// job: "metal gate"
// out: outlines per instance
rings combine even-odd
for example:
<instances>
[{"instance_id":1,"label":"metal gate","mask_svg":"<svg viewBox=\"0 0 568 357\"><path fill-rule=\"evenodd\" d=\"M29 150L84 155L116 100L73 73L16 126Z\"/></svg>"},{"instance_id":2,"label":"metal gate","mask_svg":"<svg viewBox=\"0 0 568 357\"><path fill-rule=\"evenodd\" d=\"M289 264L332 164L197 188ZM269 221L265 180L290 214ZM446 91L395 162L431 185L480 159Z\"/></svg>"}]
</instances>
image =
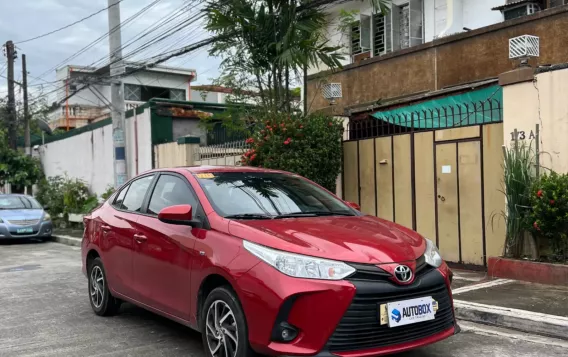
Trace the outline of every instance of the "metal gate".
<instances>
[{"instance_id":1,"label":"metal gate","mask_svg":"<svg viewBox=\"0 0 568 357\"><path fill-rule=\"evenodd\" d=\"M502 220L492 219L505 209L505 199L501 192L503 172L502 162L503 128L500 104L489 101L471 106L475 111L475 122L471 124L469 110L465 112L445 109L410 114L401 118L352 120L348 129L349 140L343 143L343 198L360 204L362 212L392 221L417 231L424 236L435 241L447 261L468 265L484 266L488 256L497 256L502 253L505 237L505 228Z\"/></svg>"}]
</instances>

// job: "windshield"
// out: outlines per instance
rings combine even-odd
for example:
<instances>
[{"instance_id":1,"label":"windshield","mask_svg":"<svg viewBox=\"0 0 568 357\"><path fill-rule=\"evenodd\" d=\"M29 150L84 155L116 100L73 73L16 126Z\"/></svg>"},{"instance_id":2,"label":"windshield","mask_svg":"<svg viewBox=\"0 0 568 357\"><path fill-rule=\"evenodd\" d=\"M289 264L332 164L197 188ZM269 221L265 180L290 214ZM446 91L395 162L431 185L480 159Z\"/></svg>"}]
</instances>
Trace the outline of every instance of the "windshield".
<instances>
[{"instance_id":1,"label":"windshield","mask_svg":"<svg viewBox=\"0 0 568 357\"><path fill-rule=\"evenodd\" d=\"M19 209L42 209L41 205L32 197L13 195L0 195L0 210Z\"/></svg>"},{"instance_id":2,"label":"windshield","mask_svg":"<svg viewBox=\"0 0 568 357\"><path fill-rule=\"evenodd\" d=\"M215 173L199 174L195 175L217 213L225 217L247 219L290 217L338 215L358 215L355 211L338 199L324 190L297 176L287 174L255 172L217 172Z\"/></svg>"}]
</instances>

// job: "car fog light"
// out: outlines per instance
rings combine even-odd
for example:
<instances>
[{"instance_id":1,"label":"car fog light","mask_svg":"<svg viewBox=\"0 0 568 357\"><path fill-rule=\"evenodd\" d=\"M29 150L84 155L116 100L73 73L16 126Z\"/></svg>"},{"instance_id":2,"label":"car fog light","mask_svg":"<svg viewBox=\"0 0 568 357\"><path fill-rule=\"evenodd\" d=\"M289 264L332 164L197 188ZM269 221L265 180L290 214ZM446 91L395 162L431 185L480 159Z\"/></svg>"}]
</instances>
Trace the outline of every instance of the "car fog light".
<instances>
[{"instance_id":1,"label":"car fog light","mask_svg":"<svg viewBox=\"0 0 568 357\"><path fill-rule=\"evenodd\" d=\"M298 335L298 333L297 329L293 326L285 322L282 322L278 327L280 330L279 338L281 342L290 342L294 340Z\"/></svg>"}]
</instances>

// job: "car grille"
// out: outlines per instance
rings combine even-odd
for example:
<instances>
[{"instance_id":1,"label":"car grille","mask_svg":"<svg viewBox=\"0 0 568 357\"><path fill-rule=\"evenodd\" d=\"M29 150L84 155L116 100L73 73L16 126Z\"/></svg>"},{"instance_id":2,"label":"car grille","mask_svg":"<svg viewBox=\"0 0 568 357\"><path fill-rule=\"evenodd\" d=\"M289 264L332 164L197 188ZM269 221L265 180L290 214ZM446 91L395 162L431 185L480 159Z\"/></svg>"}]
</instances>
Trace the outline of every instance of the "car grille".
<instances>
[{"instance_id":1,"label":"car grille","mask_svg":"<svg viewBox=\"0 0 568 357\"><path fill-rule=\"evenodd\" d=\"M395 345L431 336L447 330L454 326L454 315L449 294L442 276L438 271L430 271L412 284L406 287L387 282L353 282L358 291L351 304L328 342L327 347L330 352L344 352L378 348ZM439 307L434 320L392 328L387 325L380 325L379 317L380 305L403 300L417 298L431 296L438 302Z\"/></svg>"},{"instance_id":2,"label":"car grille","mask_svg":"<svg viewBox=\"0 0 568 357\"><path fill-rule=\"evenodd\" d=\"M35 225L35 224L39 223L40 220L38 219L26 219L22 220L10 220L9 223L14 225L25 226Z\"/></svg>"}]
</instances>

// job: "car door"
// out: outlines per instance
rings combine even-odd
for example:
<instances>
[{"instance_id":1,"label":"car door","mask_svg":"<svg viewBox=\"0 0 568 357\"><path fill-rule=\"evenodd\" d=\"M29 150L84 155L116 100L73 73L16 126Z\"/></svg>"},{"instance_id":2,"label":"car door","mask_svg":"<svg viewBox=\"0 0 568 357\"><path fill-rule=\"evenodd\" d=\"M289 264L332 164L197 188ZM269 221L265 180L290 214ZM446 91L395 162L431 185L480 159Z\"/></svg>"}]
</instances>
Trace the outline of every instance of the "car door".
<instances>
[{"instance_id":1,"label":"car door","mask_svg":"<svg viewBox=\"0 0 568 357\"><path fill-rule=\"evenodd\" d=\"M137 299L136 292L134 288L133 270L133 255L135 246L134 237L136 233L135 225L141 211L145 196L150 186L155 175L148 175L134 180L127 186L122 189L116 197L112 204L112 209L104 211L100 218L101 219L102 241L101 248L104 253L103 260L108 281L111 289L130 298Z\"/></svg>"},{"instance_id":2,"label":"car door","mask_svg":"<svg viewBox=\"0 0 568 357\"><path fill-rule=\"evenodd\" d=\"M138 234L143 237L143 241L136 245L134 257L134 272L137 290L143 298L142 302L152 307L185 320L189 320L191 295L190 290L190 281L191 265L196 237L200 235L201 228L194 228L189 226L168 224L158 220L157 215L163 208L176 205L185 204L191 204L196 219L201 219L203 223L205 218L196 195L185 177L175 173L162 173L156 181L147 205L146 215L140 216L137 224Z\"/></svg>"}]
</instances>

